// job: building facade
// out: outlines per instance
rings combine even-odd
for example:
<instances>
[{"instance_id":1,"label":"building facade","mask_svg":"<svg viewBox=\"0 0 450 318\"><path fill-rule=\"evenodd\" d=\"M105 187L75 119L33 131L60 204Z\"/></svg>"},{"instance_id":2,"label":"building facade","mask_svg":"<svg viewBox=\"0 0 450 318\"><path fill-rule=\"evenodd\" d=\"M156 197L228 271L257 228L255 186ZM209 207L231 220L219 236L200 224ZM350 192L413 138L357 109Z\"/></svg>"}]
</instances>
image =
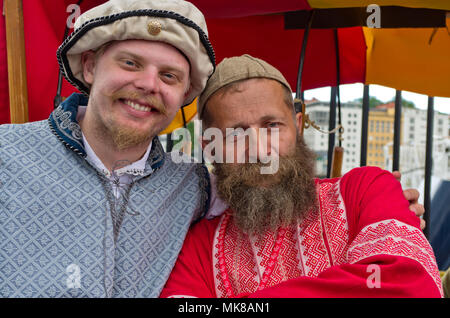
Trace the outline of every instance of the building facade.
<instances>
[{"instance_id":1,"label":"building facade","mask_svg":"<svg viewBox=\"0 0 450 318\"><path fill-rule=\"evenodd\" d=\"M341 103L342 123L344 130L342 144L344 150L344 154L342 168L342 172L345 173L354 168L360 166L361 133L362 117L361 104L350 102L352 103ZM327 173L328 157L327 159L328 147L328 141L329 135L318 131L311 127L304 130L304 136L306 144L316 152L317 156L316 174L320 177L325 177ZM329 104L316 100L306 101L306 112L311 120L324 131L329 131ZM338 146L338 137L335 133L335 146ZM339 121L336 117L336 123Z\"/></svg>"},{"instance_id":2,"label":"building facade","mask_svg":"<svg viewBox=\"0 0 450 318\"><path fill-rule=\"evenodd\" d=\"M402 185L409 187L418 187L424 176L426 139L427 111L415 108L402 107L400 138L400 170L402 174ZM388 170L392 170L395 107L393 102L373 108L369 111L367 157L367 165L376 166ZM342 171L343 174L356 167L360 167L361 141L362 113L361 103L342 103L341 108L344 131L342 145L344 149L344 155ZM433 173L446 180L450 180L450 115L434 112L433 158ZM305 141L317 154L316 174L320 177L326 176L328 161L327 155L328 147L328 134L324 134L311 127L304 130ZM310 118L324 131L328 131L329 113L329 103L322 102L317 100L306 101L306 111ZM337 136L334 145L338 144Z\"/></svg>"}]
</instances>

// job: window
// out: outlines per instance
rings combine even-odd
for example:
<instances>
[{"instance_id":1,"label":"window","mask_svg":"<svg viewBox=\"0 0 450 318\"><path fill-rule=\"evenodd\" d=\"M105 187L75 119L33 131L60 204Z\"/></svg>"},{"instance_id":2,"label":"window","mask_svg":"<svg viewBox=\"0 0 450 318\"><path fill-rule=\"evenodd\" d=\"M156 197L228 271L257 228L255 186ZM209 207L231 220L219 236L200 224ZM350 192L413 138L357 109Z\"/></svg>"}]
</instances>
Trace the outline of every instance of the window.
<instances>
[{"instance_id":1,"label":"window","mask_svg":"<svg viewBox=\"0 0 450 318\"><path fill-rule=\"evenodd\" d=\"M322 125L326 125L328 121L328 113L323 111L317 111L313 113L312 114L312 120L314 120L319 126Z\"/></svg>"}]
</instances>

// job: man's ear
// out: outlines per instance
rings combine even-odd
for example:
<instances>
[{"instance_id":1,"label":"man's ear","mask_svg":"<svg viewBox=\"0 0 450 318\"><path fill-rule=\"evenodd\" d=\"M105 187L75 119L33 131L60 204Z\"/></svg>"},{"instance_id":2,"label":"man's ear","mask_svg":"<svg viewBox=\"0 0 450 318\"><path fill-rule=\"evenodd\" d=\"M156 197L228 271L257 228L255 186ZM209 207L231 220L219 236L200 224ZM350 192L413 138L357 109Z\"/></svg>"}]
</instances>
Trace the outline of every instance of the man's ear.
<instances>
[{"instance_id":1,"label":"man's ear","mask_svg":"<svg viewBox=\"0 0 450 318\"><path fill-rule=\"evenodd\" d=\"M91 50L92 51L87 51L83 53L82 54L81 59L83 70L83 77L86 82L91 85L92 85L94 79L96 60L96 54L95 52Z\"/></svg>"},{"instance_id":2,"label":"man's ear","mask_svg":"<svg viewBox=\"0 0 450 318\"><path fill-rule=\"evenodd\" d=\"M295 116L296 125L298 128L299 134L302 135L303 135L303 116L302 112L298 112Z\"/></svg>"}]
</instances>

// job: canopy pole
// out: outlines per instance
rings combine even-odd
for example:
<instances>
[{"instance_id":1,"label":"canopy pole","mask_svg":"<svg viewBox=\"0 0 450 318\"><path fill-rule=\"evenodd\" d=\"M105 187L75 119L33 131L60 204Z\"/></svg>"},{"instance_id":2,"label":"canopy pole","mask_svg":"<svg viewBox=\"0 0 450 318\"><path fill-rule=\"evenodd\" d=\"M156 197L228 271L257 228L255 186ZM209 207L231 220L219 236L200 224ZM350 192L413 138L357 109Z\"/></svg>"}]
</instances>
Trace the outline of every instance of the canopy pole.
<instances>
[{"instance_id":1,"label":"canopy pole","mask_svg":"<svg viewBox=\"0 0 450 318\"><path fill-rule=\"evenodd\" d=\"M426 152L425 165L424 198L424 205L425 211L424 218L426 225L424 231L425 237L429 238L430 231L431 197L431 183L433 159L432 153L433 151L433 137L434 115L434 97L429 96L428 99L427 120L426 141Z\"/></svg>"},{"instance_id":2,"label":"canopy pole","mask_svg":"<svg viewBox=\"0 0 450 318\"><path fill-rule=\"evenodd\" d=\"M19 124L29 122L28 105L27 74L26 69L26 63L23 16L23 9L22 0L4 0L4 8L6 31L8 70L9 96L10 106L10 118L12 124Z\"/></svg>"},{"instance_id":3,"label":"canopy pole","mask_svg":"<svg viewBox=\"0 0 450 318\"><path fill-rule=\"evenodd\" d=\"M305 58L307 45L308 42L309 32L311 28L314 14L314 10L311 10L309 13L303 37L299 63L298 73L296 87L296 97L294 101L294 107L296 113L302 113L302 123L301 132L302 136L305 125L306 116L305 112L304 95L302 88L302 77Z\"/></svg>"},{"instance_id":4,"label":"canopy pole","mask_svg":"<svg viewBox=\"0 0 450 318\"><path fill-rule=\"evenodd\" d=\"M314 14L314 10L311 10L309 13L306 27L304 32L302 45L301 49L297 80L296 93L296 99L302 99L303 95L302 90L302 77L305 58L307 45L309 36L309 34L312 24ZM300 109L296 109L297 113L303 111Z\"/></svg>"},{"instance_id":5,"label":"canopy pole","mask_svg":"<svg viewBox=\"0 0 450 318\"><path fill-rule=\"evenodd\" d=\"M337 102L336 104L337 96L337 86L333 86L331 89L330 105L328 129L331 131L336 128L336 114ZM327 158L328 162L327 167L327 178L330 178L332 174L333 157L333 153L335 148L335 134L333 133L328 135L328 145Z\"/></svg>"},{"instance_id":6,"label":"canopy pole","mask_svg":"<svg viewBox=\"0 0 450 318\"><path fill-rule=\"evenodd\" d=\"M181 111L183 122L183 127L186 128L187 128L187 123L185 114L184 107L181 107Z\"/></svg>"},{"instance_id":7,"label":"canopy pole","mask_svg":"<svg viewBox=\"0 0 450 318\"><path fill-rule=\"evenodd\" d=\"M166 152L168 153L172 151L173 149L174 144L173 141L172 137L172 133L170 133L168 134L167 135L166 148Z\"/></svg>"},{"instance_id":8,"label":"canopy pole","mask_svg":"<svg viewBox=\"0 0 450 318\"><path fill-rule=\"evenodd\" d=\"M370 96L369 89L369 85L364 85L363 95L362 112L362 124L361 143L361 147L360 166L362 167L367 165L367 156L368 134L368 126L369 110Z\"/></svg>"},{"instance_id":9,"label":"canopy pole","mask_svg":"<svg viewBox=\"0 0 450 318\"><path fill-rule=\"evenodd\" d=\"M402 99L401 90L396 90L395 103L395 108L394 127L394 131L393 154L393 168L392 166L393 171L399 171L400 148L401 125L401 115L402 107L401 109Z\"/></svg>"},{"instance_id":10,"label":"canopy pole","mask_svg":"<svg viewBox=\"0 0 450 318\"><path fill-rule=\"evenodd\" d=\"M338 117L338 123L340 127L339 130L339 136L338 141L339 147L342 147L342 135L343 131L342 124L341 105L340 94L340 56L339 43L338 30L334 29L335 50L336 52L336 75L337 77L336 82L337 92L336 90L337 95Z\"/></svg>"},{"instance_id":11,"label":"canopy pole","mask_svg":"<svg viewBox=\"0 0 450 318\"><path fill-rule=\"evenodd\" d=\"M338 146L334 146L332 154L331 166L331 170L329 172L329 177L334 178L342 176L342 170L344 151L342 147L342 136L343 132L341 111L340 92L340 56L339 43L338 30L334 29L335 50L336 56L336 86L335 93L332 97L334 102L334 108L336 108L336 98L337 96L338 118L338 123L339 127L338 132ZM332 105L330 102L330 109ZM335 135L332 139L334 140ZM329 138L332 136L330 134ZM331 117L331 110L330 115Z\"/></svg>"}]
</instances>

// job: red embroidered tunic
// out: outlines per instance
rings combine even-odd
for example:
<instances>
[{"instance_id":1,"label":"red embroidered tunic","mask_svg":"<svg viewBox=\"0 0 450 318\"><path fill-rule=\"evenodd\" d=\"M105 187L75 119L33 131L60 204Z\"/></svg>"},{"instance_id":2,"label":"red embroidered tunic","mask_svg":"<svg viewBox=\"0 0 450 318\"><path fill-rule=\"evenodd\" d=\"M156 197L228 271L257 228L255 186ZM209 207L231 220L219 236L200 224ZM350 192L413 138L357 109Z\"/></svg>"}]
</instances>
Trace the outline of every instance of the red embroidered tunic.
<instances>
[{"instance_id":1,"label":"red embroidered tunic","mask_svg":"<svg viewBox=\"0 0 450 318\"><path fill-rule=\"evenodd\" d=\"M232 221L232 212L228 211L221 216L211 220L203 220L191 228L170 278L162 292L161 297L356 297L443 297L442 286L433 251L419 227L419 219L408 208L408 202L403 196L400 184L389 172L373 167L355 168L341 178L316 180L318 208L310 211L295 225L268 232L257 237L247 235L238 229Z\"/></svg>"}]
</instances>

